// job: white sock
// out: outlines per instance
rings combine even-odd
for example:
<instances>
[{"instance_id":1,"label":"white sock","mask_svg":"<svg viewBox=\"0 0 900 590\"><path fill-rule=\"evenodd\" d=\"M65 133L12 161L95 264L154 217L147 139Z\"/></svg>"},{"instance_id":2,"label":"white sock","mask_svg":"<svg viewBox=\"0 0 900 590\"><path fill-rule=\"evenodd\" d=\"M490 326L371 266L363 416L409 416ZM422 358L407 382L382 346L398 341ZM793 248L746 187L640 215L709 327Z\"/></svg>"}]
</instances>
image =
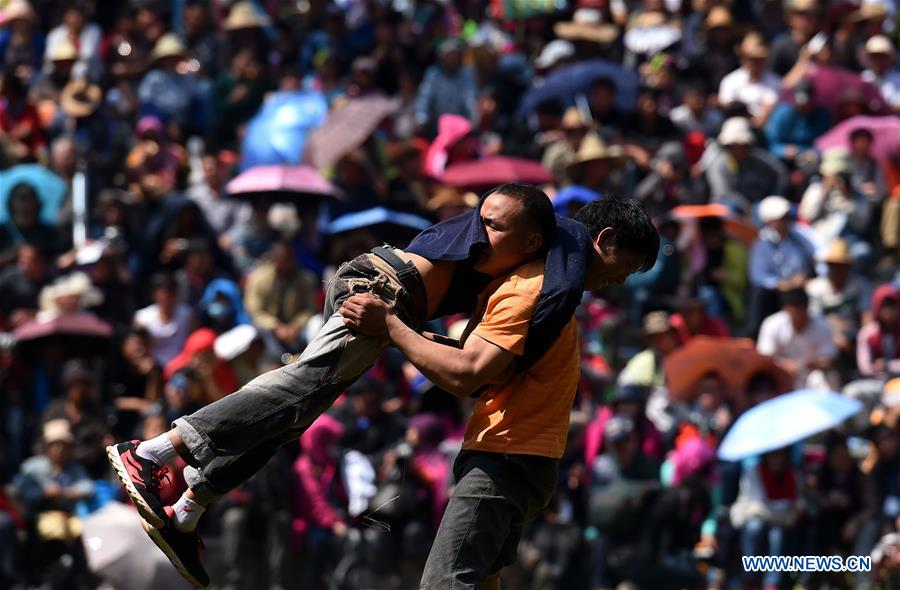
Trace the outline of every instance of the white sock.
<instances>
[{"instance_id":1,"label":"white sock","mask_svg":"<svg viewBox=\"0 0 900 590\"><path fill-rule=\"evenodd\" d=\"M177 502L172 507L175 514L175 523L176 529L182 532L187 533L193 532L196 528L199 519L205 510L205 507L194 501L183 494Z\"/></svg>"},{"instance_id":2,"label":"white sock","mask_svg":"<svg viewBox=\"0 0 900 590\"><path fill-rule=\"evenodd\" d=\"M140 443L136 450L136 454L141 457L152 461L158 465L162 466L174 463L178 456L178 454L169 438L168 432L151 439Z\"/></svg>"}]
</instances>

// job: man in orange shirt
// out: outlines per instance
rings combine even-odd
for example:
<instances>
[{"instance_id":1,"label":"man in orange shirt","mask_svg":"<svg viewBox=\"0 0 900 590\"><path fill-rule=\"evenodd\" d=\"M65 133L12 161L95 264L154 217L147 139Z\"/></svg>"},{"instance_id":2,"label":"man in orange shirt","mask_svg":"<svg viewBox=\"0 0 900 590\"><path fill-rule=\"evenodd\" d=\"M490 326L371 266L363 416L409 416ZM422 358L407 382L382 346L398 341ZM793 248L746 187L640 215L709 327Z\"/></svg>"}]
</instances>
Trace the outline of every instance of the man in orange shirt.
<instances>
[{"instance_id":1,"label":"man in orange shirt","mask_svg":"<svg viewBox=\"0 0 900 590\"><path fill-rule=\"evenodd\" d=\"M565 448L569 417L579 376L578 334L575 319L571 318L544 355L524 371L517 369L515 359L521 359L544 279L545 260L537 260L522 265L505 278L496 280L480 295L478 307L460 343L447 344L435 335L421 335L404 325L380 299L365 294L349 298L340 310L348 326L365 334L388 334L391 340L429 380L456 396L467 396L484 387L469 422L461 452L453 469L458 484L444 515L428 559L420 586L423 590L499 588L500 569L514 561L523 526L546 508L557 485L559 460ZM584 289L596 290L610 283L622 283L632 273L650 268L656 260L659 239L649 218L636 202L609 198L586 205L575 218L587 227L593 242L593 255L589 261Z\"/></svg>"}]
</instances>

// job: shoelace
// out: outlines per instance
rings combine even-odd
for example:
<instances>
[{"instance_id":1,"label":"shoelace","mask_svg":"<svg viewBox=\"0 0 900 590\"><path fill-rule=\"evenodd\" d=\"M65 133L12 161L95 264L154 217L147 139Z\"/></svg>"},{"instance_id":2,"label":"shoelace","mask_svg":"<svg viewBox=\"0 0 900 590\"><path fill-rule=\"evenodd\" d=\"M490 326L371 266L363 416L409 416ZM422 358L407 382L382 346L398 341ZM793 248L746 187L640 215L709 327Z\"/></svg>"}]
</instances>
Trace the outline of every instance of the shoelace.
<instances>
[{"instance_id":1,"label":"shoelace","mask_svg":"<svg viewBox=\"0 0 900 590\"><path fill-rule=\"evenodd\" d=\"M151 481L152 489L158 492L164 482L169 483L171 482L171 476L168 466L158 467L155 466L151 468Z\"/></svg>"}]
</instances>

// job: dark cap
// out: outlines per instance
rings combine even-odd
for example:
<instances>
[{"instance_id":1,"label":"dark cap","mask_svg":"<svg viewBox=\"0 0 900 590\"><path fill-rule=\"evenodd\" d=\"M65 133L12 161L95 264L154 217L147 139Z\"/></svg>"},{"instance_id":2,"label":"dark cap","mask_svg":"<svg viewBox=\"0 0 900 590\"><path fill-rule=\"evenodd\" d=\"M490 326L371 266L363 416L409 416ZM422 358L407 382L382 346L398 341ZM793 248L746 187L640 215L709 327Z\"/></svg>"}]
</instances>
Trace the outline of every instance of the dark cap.
<instances>
[{"instance_id":1,"label":"dark cap","mask_svg":"<svg viewBox=\"0 0 900 590\"><path fill-rule=\"evenodd\" d=\"M629 417L622 415L616 415L611 418L604 427L604 438L609 442L619 442L626 439L635 429L633 421Z\"/></svg>"},{"instance_id":2,"label":"dark cap","mask_svg":"<svg viewBox=\"0 0 900 590\"><path fill-rule=\"evenodd\" d=\"M62 372L62 382L64 387L67 387L73 383L78 382L88 382L95 385L96 380L92 372L79 360L70 360L64 364Z\"/></svg>"},{"instance_id":3,"label":"dark cap","mask_svg":"<svg viewBox=\"0 0 900 590\"><path fill-rule=\"evenodd\" d=\"M631 384L624 384L617 387L614 394L614 401L619 402L645 402L649 396L649 388L642 385L630 383Z\"/></svg>"}]
</instances>

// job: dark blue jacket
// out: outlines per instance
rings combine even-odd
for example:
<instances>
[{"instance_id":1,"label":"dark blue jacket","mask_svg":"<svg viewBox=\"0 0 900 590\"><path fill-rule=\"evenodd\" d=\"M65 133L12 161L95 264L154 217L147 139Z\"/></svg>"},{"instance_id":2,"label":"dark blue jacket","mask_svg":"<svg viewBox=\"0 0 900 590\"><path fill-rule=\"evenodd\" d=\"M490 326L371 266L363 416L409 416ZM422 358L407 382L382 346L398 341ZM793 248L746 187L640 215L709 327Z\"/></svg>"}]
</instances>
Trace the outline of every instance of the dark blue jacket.
<instances>
[{"instance_id":1,"label":"dark blue jacket","mask_svg":"<svg viewBox=\"0 0 900 590\"><path fill-rule=\"evenodd\" d=\"M530 323L523 356L517 359L517 369L523 371L535 364L549 349L572 317L582 298L588 266L592 252L592 241L588 231L583 225L570 219L557 216L556 236L547 253L542 289ZM437 224L419 234L405 250L431 260L456 261L461 263L451 282L444 300L439 307L437 315L473 312L478 296L490 282L490 278L473 270L472 263L488 245L488 239L481 219L480 208Z\"/></svg>"}]
</instances>

